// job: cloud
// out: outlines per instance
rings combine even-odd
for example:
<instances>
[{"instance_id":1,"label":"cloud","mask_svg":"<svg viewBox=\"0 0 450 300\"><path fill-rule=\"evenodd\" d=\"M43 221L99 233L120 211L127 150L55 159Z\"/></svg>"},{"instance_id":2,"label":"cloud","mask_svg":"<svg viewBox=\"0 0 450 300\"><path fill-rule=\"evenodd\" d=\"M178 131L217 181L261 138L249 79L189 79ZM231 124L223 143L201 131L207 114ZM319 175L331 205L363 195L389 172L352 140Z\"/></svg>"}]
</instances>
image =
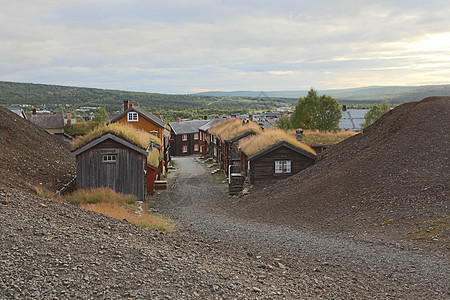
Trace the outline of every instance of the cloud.
<instances>
[{"instance_id":1,"label":"cloud","mask_svg":"<svg viewBox=\"0 0 450 300\"><path fill-rule=\"evenodd\" d=\"M316 1L184 1L48 1L14 1L4 4L0 13L0 80L8 80L175 93L186 93L193 89L224 90L245 89L268 90L296 89L302 86L321 88L362 86L369 84L423 84L424 81L448 83L448 74L439 71L448 66L450 32L447 21L450 5L447 1L407 2L390 1L369 3L358 1ZM424 69L428 75L419 78Z\"/></svg>"}]
</instances>

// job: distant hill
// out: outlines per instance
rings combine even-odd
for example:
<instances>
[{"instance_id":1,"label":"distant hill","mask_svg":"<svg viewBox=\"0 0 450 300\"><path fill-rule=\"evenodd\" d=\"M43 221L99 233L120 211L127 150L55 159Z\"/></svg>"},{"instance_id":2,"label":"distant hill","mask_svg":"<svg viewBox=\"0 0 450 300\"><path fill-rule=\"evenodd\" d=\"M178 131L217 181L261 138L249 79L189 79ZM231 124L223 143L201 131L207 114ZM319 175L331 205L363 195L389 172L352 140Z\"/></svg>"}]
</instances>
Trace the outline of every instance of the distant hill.
<instances>
[{"instance_id":1,"label":"distant hill","mask_svg":"<svg viewBox=\"0 0 450 300\"><path fill-rule=\"evenodd\" d=\"M187 118L196 118L218 113L226 113L230 114L243 113L253 110L269 110L279 107L296 105L297 100L293 98L267 97L248 97L244 96L238 97L190 95L188 94L180 95L149 93L89 88L39 84L8 82L0 81L0 104L4 105L21 104L28 104L34 106L46 105L47 107L61 110L74 109L83 106L99 106L104 107L110 112L121 111L124 99L151 112L162 114L166 121L175 120L176 117Z\"/></svg>"},{"instance_id":2,"label":"distant hill","mask_svg":"<svg viewBox=\"0 0 450 300\"><path fill-rule=\"evenodd\" d=\"M327 94L339 100L367 102L378 102L385 99L391 103L400 103L404 102L417 101L430 96L450 96L450 85L427 85L425 86L374 86L358 88L344 89L318 90L319 94ZM223 96L236 97L240 96L251 97L256 97L263 93L260 91L234 91L230 92L214 91L199 93L196 95L213 96ZM298 98L307 95L308 90L301 90L297 91L262 91L269 97Z\"/></svg>"}]
</instances>

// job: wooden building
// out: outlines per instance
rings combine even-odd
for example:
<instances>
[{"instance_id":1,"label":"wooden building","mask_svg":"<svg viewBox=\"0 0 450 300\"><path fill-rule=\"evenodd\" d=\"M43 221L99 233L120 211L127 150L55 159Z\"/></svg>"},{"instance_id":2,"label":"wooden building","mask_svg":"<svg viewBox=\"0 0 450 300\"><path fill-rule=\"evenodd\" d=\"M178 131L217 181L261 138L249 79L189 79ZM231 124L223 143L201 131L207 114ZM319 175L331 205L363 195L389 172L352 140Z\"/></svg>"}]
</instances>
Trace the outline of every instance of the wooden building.
<instances>
[{"instance_id":1,"label":"wooden building","mask_svg":"<svg viewBox=\"0 0 450 300\"><path fill-rule=\"evenodd\" d=\"M159 117L140 108L134 106L127 101L124 101L124 111L111 120L111 123L116 123L128 124L134 127L145 131L157 137L161 140L161 147L160 151L163 157L163 159L160 166L158 166L158 171L159 175L163 174L166 172L170 158L170 154L169 150L170 146L169 142L170 136L170 130L165 122Z\"/></svg>"},{"instance_id":2,"label":"wooden building","mask_svg":"<svg viewBox=\"0 0 450 300\"><path fill-rule=\"evenodd\" d=\"M188 156L194 154L198 154L203 155L203 150L200 146L200 138L199 127L209 122L209 120L194 120L190 121L170 122L169 125L171 129L171 140L170 138L171 155L178 156Z\"/></svg>"},{"instance_id":3,"label":"wooden building","mask_svg":"<svg viewBox=\"0 0 450 300\"><path fill-rule=\"evenodd\" d=\"M213 143L211 143L211 134L209 133L209 129L215 125L220 123L229 119L228 117L217 117L215 118L210 120L205 124L199 127L199 140L200 154L205 157L212 158L214 158L214 150L212 147Z\"/></svg>"},{"instance_id":4,"label":"wooden building","mask_svg":"<svg viewBox=\"0 0 450 300\"><path fill-rule=\"evenodd\" d=\"M76 157L77 177L78 188L83 189L89 189L103 187L108 187L120 193L135 195L138 199L143 201L147 192L152 193L157 173L155 171L160 163L161 157L159 150L155 147L160 140L148 133L137 130L130 126L119 124L112 124L108 126L101 127L90 133L76 140L73 146L72 155Z\"/></svg>"},{"instance_id":5,"label":"wooden building","mask_svg":"<svg viewBox=\"0 0 450 300\"><path fill-rule=\"evenodd\" d=\"M240 162L240 155L238 145L241 140L248 137L262 132L261 128L258 124L248 120L236 119L231 119L215 125L209 129L211 136L211 148L213 152L214 159L218 162L227 175L230 172L239 172Z\"/></svg>"},{"instance_id":6,"label":"wooden building","mask_svg":"<svg viewBox=\"0 0 450 300\"><path fill-rule=\"evenodd\" d=\"M258 185L271 183L275 181L289 177L315 164L316 156L314 150L308 146L295 140L293 137L289 137L280 130L273 130L251 138L243 142L240 146L241 160L240 159L241 172L247 176L251 184Z\"/></svg>"}]
</instances>

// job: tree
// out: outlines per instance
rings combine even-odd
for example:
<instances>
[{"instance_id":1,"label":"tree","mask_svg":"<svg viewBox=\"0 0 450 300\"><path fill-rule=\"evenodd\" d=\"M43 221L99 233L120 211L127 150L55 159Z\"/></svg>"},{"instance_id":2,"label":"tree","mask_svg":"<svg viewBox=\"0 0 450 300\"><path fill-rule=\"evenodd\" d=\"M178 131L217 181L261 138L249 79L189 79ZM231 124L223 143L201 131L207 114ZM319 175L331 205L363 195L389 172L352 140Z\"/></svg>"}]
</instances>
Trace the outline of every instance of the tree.
<instances>
[{"instance_id":1,"label":"tree","mask_svg":"<svg viewBox=\"0 0 450 300\"><path fill-rule=\"evenodd\" d=\"M291 125L290 118L288 115L284 115L286 116L283 116L276 121L276 126L281 129L284 130L286 130L291 129Z\"/></svg>"},{"instance_id":2,"label":"tree","mask_svg":"<svg viewBox=\"0 0 450 300\"><path fill-rule=\"evenodd\" d=\"M299 99L296 105L295 110L291 118L291 125L293 128L297 128L319 130L330 131L339 129L339 122L342 116L339 104L336 99L326 95L319 96L317 92L311 88L306 97Z\"/></svg>"},{"instance_id":3,"label":"tree","mask_svg":"<svg viewBox=\"0 0 450 300\"><path fill-rule=\"evenodd\" d=\"M108 119L108 115L105 109L106 108L97 108L94 113L94 121L97 123L103 123Z\"/></svg>"},{"instance_id":4,"label":"tree","mask_svg":"<svg viewBox=\"0 0 450 300\"><path fill-rule=\"evenodd\" d=\"M365 117L364 115L365 121L362 125L363 130L372 124L377 120L384 114L390 110L390 107L386 100L383 100L380 106L376 104L373 105L365 115Z\"/></svg>"}]
</instances>

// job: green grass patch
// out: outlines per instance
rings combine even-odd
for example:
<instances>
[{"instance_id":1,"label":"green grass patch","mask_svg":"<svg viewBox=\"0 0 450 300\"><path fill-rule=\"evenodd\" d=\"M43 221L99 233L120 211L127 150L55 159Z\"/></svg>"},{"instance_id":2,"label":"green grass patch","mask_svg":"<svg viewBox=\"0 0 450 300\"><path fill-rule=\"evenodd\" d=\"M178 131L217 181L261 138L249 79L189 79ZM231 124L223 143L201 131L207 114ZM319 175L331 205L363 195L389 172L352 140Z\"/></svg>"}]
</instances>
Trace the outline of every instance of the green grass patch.
<instances>
[{"instance_id":1,"label":"green grass patch","mask_svg":"<svg viewBox=\"0 0 450 300\"><path fill-rule=\"evenodd\" d=\"M216 183L224 183L222 182L226 180L226 177L224 173L222 172L218 172L211 175L211 180Z\"/></svg>"}]
</instances>

